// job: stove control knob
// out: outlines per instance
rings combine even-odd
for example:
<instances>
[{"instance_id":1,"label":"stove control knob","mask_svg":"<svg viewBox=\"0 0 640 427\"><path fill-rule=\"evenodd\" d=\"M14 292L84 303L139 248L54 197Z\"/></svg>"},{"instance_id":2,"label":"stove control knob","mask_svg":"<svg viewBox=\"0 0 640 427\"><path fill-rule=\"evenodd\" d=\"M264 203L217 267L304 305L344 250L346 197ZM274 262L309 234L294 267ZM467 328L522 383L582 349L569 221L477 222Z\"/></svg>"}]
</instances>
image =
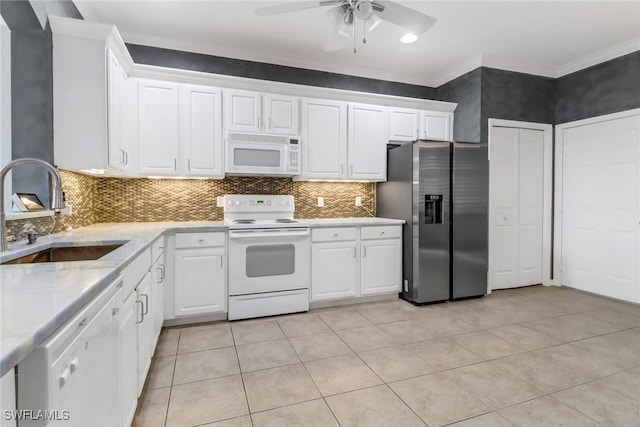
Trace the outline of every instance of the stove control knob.
<instances>
[{"instance_id":1,"label":"stove control knob","mask_svg":"<svg viewBox=\"0 0 640 427\"><path fill-rule=\"evenodd\" d=\"M280 206L283 206L287 203L283 200L280 201Z\"/></svg>"},{"instance_id":2,"label":"stove control knob","mask_svg":"<svg viewBox=\"0 0 640 427\"><path fill-rule=\"evenodd\" d=\"M236 200L235 203L236 206L241 206L241 202L240 200Z\"/></svg>"},{"instance_id":3,"label":"stove control knob","mask_svg":"<svg viewBox=\"0 0 640 427\"><path fill-rule=\"evenodd\" d=\"M287 206L292 206L292 204L291 200L288 200L287 202Z\"/></svg>"},{"instance_id":4,"label":"stove control knob","mask_svg":"<svg viewBox=\"0 0 640 427\"><path fill-rule=\"evenodd\" d=\"M234 205L233 204L233 200L229 199L227 201L227 205L230 206Z\"/></svg>"}]
</instances>

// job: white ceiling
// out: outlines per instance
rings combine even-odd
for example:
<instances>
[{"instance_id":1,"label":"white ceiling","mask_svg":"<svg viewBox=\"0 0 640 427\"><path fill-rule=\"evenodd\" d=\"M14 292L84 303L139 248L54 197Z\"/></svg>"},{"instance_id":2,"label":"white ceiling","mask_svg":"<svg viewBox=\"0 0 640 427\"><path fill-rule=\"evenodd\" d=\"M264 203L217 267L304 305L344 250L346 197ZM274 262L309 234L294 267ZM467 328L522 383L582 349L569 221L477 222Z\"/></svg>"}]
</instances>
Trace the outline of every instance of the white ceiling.
<instances>
[{"instance_id":1,"label":"white ceiling","mask_svg":"<svg viewBox=\"0 0 640 427\"><path fill-rule=\"evenodd\" d=\"M440 2L411 0L398 2L435 18L438 22L414 44L404 45L398 42L403 30L385 21L369 35L367 45L357 44L358 53L353 55L351 48L325 53L324 46L331 29L324 7L261 18L254 13L256 7L282 3L284 1L162 0L73 0L86 20L115 24L126 42L215 55L361 76L428 86L437 86L481 65L551 77L557 77L633 51L640 50L640 1L448 1Z\"/></svg>"}]
</instances>

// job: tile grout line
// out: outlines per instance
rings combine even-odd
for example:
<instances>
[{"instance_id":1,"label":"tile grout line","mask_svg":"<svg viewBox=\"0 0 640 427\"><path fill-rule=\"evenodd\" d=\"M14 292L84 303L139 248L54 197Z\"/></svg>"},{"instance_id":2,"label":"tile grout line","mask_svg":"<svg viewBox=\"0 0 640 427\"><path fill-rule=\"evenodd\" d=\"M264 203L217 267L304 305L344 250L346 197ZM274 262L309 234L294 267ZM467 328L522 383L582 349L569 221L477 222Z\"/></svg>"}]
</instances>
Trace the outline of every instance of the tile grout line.
<instances>
[{"instance_id":1,"label":"tile grout line","mask_svg":"<svg viewBox=\"0 0 640 427\"><path fill-rule=\"evenodd\" d=\"M248 394L246 388L244 377L238 354L236 341L235 336L233 332L233 327L229 321L229 331L231 335L233 343L233 347L235 352L236 358L238 365L238 369L240 373L240 378L242 383L245 400L250 421L253 427L253 419L251 416L251 408L248 399Z\"/></svg>"}]
</instances>

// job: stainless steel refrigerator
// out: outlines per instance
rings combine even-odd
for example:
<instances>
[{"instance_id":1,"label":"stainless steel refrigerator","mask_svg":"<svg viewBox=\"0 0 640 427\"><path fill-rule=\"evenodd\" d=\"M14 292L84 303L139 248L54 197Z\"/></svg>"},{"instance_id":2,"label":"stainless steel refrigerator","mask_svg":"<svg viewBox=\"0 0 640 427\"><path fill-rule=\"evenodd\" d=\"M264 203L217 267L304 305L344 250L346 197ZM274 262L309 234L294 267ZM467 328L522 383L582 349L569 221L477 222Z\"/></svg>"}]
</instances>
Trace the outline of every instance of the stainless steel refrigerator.
<instances>
[{"instance_id":1,"label":"stainless steel refrigerator","mask_svg":"<svg viewBox=\"0 0 640 427\"><path fill-rule=\"evenodd\" d=\"M377 185L377 216L402 219L406 221L403 227L403 290L400 297L417 304L472 297L485 295L487 287L488 249L488 170L487 149L486 144L434 141L419 141L395 146L389 145L387 161L387 181Z\"/></svg>"}]
</instances>

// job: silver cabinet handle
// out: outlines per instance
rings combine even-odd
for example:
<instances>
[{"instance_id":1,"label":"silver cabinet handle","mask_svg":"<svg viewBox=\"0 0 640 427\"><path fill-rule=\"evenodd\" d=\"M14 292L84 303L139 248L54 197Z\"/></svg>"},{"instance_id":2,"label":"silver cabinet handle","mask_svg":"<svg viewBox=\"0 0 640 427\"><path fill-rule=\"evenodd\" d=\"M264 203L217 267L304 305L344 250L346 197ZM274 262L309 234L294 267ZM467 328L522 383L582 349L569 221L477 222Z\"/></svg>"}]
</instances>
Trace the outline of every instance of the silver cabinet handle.
<instances>
[{"instance_id":1,"label":"silver cabinet handle","mask_svg":"<svg viewBox=\"0 0 640 427\"><path fill-rule=\"evenodd\" d=\"M354 247L352 247L352 250L353 258L357 257L356 256L356 248Z\"/></svg>"},{"instance_id":2,"label":"silver cabinet handle","mask_svg":"<svg viewBox=\"0 0 640 427\"><path fill-rule=\"evenodd\" d=\"M178 168L177 165L177 158L174 158L174 169L176 172Z\"/></svg>"},{"instance_id":3,"label":"silver cabinet handle","mask_svg":"<svg viewBox=\"0 0 640 427\"><path fill-rule=\"evenodd\" d=\"M139 321L136 320L136 323L139 324L143 322L144 320L144 305L142 301L138 300L135 300L136 304L138 304L138 302L141 306L140 312L141 316Z\"/></svg>"},{"instance_id":4,"label":"silver cabinet handle","mask_svg":"<svg viewBox=\"0 0 640 427\"><path fill-rule=\"evenodd\" d=\"M120 309L116 307L112 309L112 317L115 317L118 313L120 310Z\"/></svg>"},{"instance_id":5,"label":"silver cabinet handle","mask_svg":"<svg viewBox=\"0 0 640 427\"><path fill-rule=\"evenodd\" d=\"M200 243L203 243L205 241L203 240L205 239L202 238L198 239L199 244Z\"/></svg>"},{"instance_id":6,"label":"silver cabinet handle","mask_svg":"<svg viewBox=\"0 0 640 427\"><path fill-rule=\"evenodd\" d=\"M383 230L380 234L381 236L384 235L385 235L385 233Z\"/></svg>"},{"instance_id":7,"label":"silver cabinet handle","mask_svg":"<svg viewBox=\"0 0 640 427\"><path fill-rule=\"evenodd\" d=\"M221 254L220 259L220 267L222 270L223 266L223 257Z\"/></svg>"},{"instance_id":8,"label":"silver cabinet handle","mask_svg":"<svg viewBox=\"0 0 640 427\"><path fill-rule=\"evenodd\" d=\"M165 277L165 266L164 264L160 264L158 267L158 268L160 271L161 276L160 277L158 283L162 283L164 281Z\"/></svg>"},{"instance_id":9,"label":"silver cabinet handle","mask_svg":"<svg viewBox=\"0 0 640 427\"><path fill-rule=\"evenodd\" d=\"M124 155L124 165L128 165L128 152L124 150L123 149Z\"/></svg>"},{"instance_id":10,"label":"silver cabinet handle","mask_svg":"<svg viewBox=\"0 0 640 427\"><path fill-rule=\"evenodd\" d=\"M187 168L190 173L191 170L191 163L190 159L187 159L187 164L188 168Z\"/></svg>"},{"instance_id":11,"label":"silver cabinet handle","mask_svg":"<svg viewBox=\"0 0 640 427\"><path fill-rule=\"evenodd\" d=\"M366 248L364 245L362 248L362 256L365 257L366 257Z\"/></svg>"},{"instance_id":12,"label":"silver cabinet handle","mask_svg":"<svg viewBox=\"0 0 640 427\"><path fill-rule=\"evenodd\" d=\"M259 129L261 128L261 121L260 116L258 116L256 118L258 130Z\"/></svg>"},{"instance_id":13,"label":"silver cabinet handle","mask_svg":"<svg viewBox=\"0 0 640 427\"><path fill-rule=\"evenodd\" d=\"M120 164L125 165L125 150L121 149L117 150L121 153L121 159Z\"/></svg>"},{"instance_id":14,"label":"silver cabinet handle","mask_svg":"<svg viewBox=\"0 0 640 427\"><path fill-rule=\"evenodd\" d=\"M334 238L338 237L338 233L335 233L335 235L334 233L332 237Z\"/></svg>"},{"instance_id":15,"label":"silver cabinet handle","mask_svg":"<svg viewBox=\"0 0 640 427\"><path fill-rule=\"evenodd\" d=\"M147 315L148 314L149 304L149 298L147 294L141 294L142 297L145 297L145 304L143 304L143 307L145 307L145 311L144 309L143 315Z\"/></svg>"}]
</instances>

